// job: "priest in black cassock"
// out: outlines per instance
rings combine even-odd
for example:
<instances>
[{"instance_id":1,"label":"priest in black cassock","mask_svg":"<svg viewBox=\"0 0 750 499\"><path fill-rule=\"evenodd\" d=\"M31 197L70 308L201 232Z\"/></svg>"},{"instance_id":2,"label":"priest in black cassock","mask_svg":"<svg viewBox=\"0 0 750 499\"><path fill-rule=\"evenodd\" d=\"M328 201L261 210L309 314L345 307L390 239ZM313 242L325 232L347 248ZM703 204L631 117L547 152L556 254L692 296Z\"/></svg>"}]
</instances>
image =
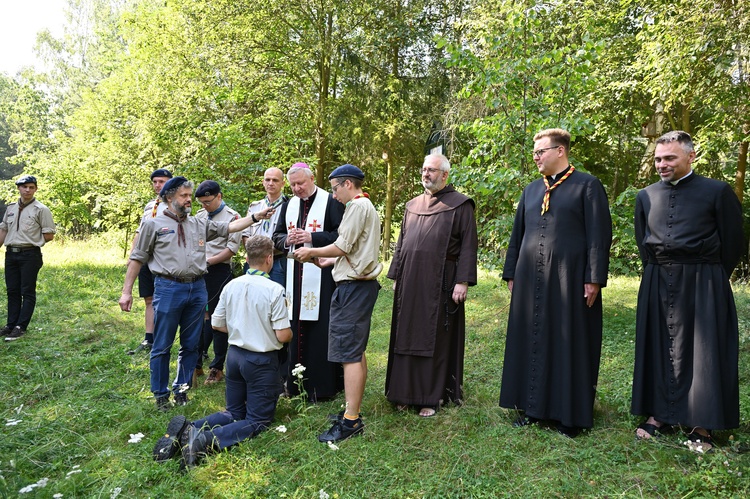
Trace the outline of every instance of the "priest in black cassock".
<instances>
[{"instance_id":1,"label":"priest in black cassock","mask_svg":"<svg viewBox=\"0 0 750 499\"><path fill-rule=\"evenodd\" d=\"M303 264L292 259L287 266L286 287L293 338L289 345L289 360L286 372L286 388L291 395L298 395L297 378L292 372L297 364L305 366L303 386L311 401L334 398L343 388L343 372L341 364L327 361L329 318L331 299L335 286L330 266L322 269L311 263ZM303 246L322 247L333 243L338 237L337 229L343 217L345 206L334 200L331 194L315 185L313 173L305 163L296 163L286 174L294 195L281 209L277 225L272 238L277 249L291 255L295 249Z\"/></svg>"},{"instance_id":2,"label":"priest in black cassock","mask_svg":"<svg viewBox=\"0 0 750 499\"><path fill-rule=\"evenodd\" d=\"M695 154L691 136L684 131L672 131L658 138L655 152L655 166L661 180L640 191L636 197L635 234L644 269L637 304L635 360L631 412L648 418L635 430L638 439L646 439L671 430L672 425L682 425L688 433L688 447L703 452L713 447L711 431L739 427L738 323L735 305L729 279L744 250L741 205L731 187L724 182L703 177L692 171Z\"/></svg>"},{"instance_id":3,"label":"priest in black cassock","mask_svg":"<svg viewBox=\"0 0 750 499\"><path fill-rule=\"evenodd\" d=\"M502 277L507 281L511 297L499 406L521 412L515 426L523 426L543 420L550 420L562 434L573 438L583 429L593 426L593 407L597 382L602 338L602 302L600 290L607 283L611 229L611 219L605 190L597 178L577 170L569 164L570 133L561 129L549 129L538 133L534 138L533 159L543 177L531 183L524 189L518 205Z\"/></svg>"}]
</instances>

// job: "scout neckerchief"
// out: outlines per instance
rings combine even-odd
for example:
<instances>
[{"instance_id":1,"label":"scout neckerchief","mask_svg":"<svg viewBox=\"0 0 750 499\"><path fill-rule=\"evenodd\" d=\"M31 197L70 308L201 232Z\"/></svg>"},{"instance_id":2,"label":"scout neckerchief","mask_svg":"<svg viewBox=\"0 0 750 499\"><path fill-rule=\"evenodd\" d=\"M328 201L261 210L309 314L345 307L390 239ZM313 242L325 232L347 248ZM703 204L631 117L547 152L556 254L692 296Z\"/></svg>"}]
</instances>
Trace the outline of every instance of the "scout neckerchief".
<instances>
[{"instance_id":1,"label":"scout neckerchief","mask_svg":"<svg viewBox=\"0 0 750 499\"><path fill-rule=\"evenodd\" d=\"M22 201L20 197L19 199L18 204L17 225L16 223L17 230L21 229L20 228L20 224L21 214L24 208L28 206L34 202L35 198L32 198L32 200L25 204Z\"/></svg>"},{"instance_id":2,"label":"scout neckerchief","mask_svg":"<svg viewBox=\"0 0 750 499\"><path fill-rule=\"evenodd\" d=\"M369 195L370 194L362 192L364 193L360 193L355 196L346 204L347 206L353 201L360 198L364 197L369 199Z\"/></svg>"},{"instance_id":3,"label":"scout neckerchief","mask_svg":"<svg viewBox=\"0 0 750 499\"><path fill-rule=\"evenodd\" d=\"M245 273L248 275L259 275L267 278L270 279L270 275L267 273L263 271L252 268L248 268L247 272Z\"/></svg>"},{"instance_id":4,"label":"scout neckerchief","mask_svg":"<svg viewBox=\"0 0 750 499\"><path fill-rule=\"evenodd\" d=\"M551 188L546 176L543 177L544 182L546 189L544 194L543 201L541 209L541 215L543 215L549 210L550 202L550 195L551 191L558 187L565 180L575 171L575 167L570 166L568 172L555 182L555 183Z\"/></svg>"},{"instance_id":5,"label":"scout neckerchief","mask_svg":"<svg viewBox=\"0 0 750 499\"><path fill-rule=\"evenodd\" d=\"M157 197L152 211L152 218L155 218L157 215L157 209L161 201L161 199L158 195Z\"/></svg>"},{"instance_id":6,"label":"scout neckerchief","mask_svg":"<svg viewBox=\"0 0 750 499\"><path fill-rule=\"evenodd\" d=\"M208 219L210 220L224 209L226 205L223 199L220 205L216 210L209 212L208 213Z\"/></svg>"},{"instance_id":7,"label":"scout neckerchief","mask_svg":"<svg viewBox=\"0 0 750 499\"><path fill-rule=\"evenodd\" d=\"M185 216L180 218L169 210L165 210L163 214L174 220L178 222L178 246L182 245L186 247L186 241L184 229L182 223L187 217Z\"/></svg>"},{"instance_id":8,"label":"scout neckerchief","mask_svg":"<svg viewBox=\"0 0 750 499\"><path fill-rule=\"evenodd\" d=\"M284 196L280 195L274 202L270 202L267 195L264 200L267 206L268 207L274 209L278 207L284 200ZM262 225L262 229L263 233L268 233L270 229L271 222L270 220L271 218L270 215L268 219L264 219Z\"/></svg>"}]
</instances>

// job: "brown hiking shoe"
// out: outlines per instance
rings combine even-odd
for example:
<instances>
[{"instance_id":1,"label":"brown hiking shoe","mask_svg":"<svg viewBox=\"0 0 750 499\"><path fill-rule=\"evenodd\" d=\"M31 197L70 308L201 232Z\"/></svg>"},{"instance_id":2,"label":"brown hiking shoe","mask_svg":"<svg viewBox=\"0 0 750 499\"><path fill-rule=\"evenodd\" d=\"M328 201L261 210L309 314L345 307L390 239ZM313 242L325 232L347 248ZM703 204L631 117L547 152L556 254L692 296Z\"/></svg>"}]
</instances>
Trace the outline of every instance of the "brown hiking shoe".
<instances>
[{"instance_id":1,"label":"brown hiking shoe","mask_svg":"<svg viewBox=\"0 0 750 499\"><path fill-rule=\"evenodd\" d=\"M221 370L215 368L211 368L208 376L203 385L208 385L217 383L222 380L224 376L222 370Z\"/></svg>"}]
</instances>

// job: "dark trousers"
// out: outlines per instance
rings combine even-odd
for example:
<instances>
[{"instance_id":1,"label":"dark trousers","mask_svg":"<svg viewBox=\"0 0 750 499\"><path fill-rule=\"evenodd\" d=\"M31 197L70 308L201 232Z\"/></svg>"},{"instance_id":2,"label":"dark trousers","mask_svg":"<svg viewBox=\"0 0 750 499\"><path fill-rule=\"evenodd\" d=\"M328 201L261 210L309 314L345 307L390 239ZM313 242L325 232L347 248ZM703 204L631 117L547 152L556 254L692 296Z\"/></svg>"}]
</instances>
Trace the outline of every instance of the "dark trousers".
<instances>
[{"instance_id":1,"label":"dark trousers","mask_svg":"<svg viewBox=\"0 0 750 499\"><path fill-rule=\"evenodd\" d=\"M211 325L211 316L215 310L218 304L221 292L225 286L232 278L231 266L227 263L223 263L208 267L208 273L204 275L208 297L208 303L207 307L208 317L203 324L200 351L197 367L202 367L203 354L208 354L209 347L213 340L214 350L214 358L209 367L223 370L225 359L227 354L228 340L228 334L226 333L214 330Z\"/></svg>"},{"instance_id":2,"label":"dark trousers","mask_svg":"<svg viewBox=\"0 0 750 499\"><path fill-rule=\"evenodd\" d=\"M43 265L41 249L37 247L20 252L12 252L6 248L5 269L5 279L6 283L8 308L7 325L12 328L18 326L25 330L30 322L35 308L36 300L36 286L38 274Z\"/></svg>"},{"instance_id":3,"label":"dark trousers","mask_svg":"<svg viewBox=\"0 0 750 499\"><path fill-rule=\"evenodd\" d=\"M278 352L252 352L232 345L228 350L226 370L226 410L215 413L192 423L195 427L204 429L213 437L213 449L221 450L253 437L268 427L274 418L277 402L282 390L279 367Z\"/></svg>"}]
</instances>

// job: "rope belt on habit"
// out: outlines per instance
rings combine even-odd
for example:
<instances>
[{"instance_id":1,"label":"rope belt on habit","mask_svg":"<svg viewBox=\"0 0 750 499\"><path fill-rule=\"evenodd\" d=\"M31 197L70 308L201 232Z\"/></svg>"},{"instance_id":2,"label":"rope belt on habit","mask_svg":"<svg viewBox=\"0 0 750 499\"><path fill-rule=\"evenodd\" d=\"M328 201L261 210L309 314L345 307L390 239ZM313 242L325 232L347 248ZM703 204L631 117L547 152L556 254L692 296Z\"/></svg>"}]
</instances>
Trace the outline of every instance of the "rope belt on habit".
<instances>
[{"instance_id":1,"label":"rope belt on habit","mask_svg":"<svg viewBox=\"0 0 750 499\"><path fill-rule=\"evenodd\" d=\"M193 283L202 279L203 279L203 275L195 277L175 277L167 275L155 274L156 276L172 281L180 283Z\"/></svg>"}]
</instances>

